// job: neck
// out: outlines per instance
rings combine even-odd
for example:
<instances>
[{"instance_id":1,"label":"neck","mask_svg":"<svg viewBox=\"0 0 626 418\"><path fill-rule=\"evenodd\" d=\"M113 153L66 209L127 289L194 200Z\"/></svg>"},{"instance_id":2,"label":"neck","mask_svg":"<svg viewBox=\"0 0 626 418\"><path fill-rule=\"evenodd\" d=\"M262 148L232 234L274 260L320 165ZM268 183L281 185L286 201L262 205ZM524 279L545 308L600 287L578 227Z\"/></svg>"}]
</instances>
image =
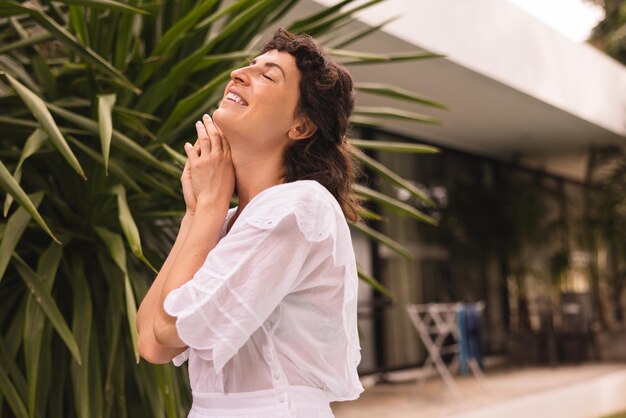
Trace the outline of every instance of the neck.
<instances>
[{"instance_id":1,"label":"neck","mask_svg":"<svg viewBox=\"0 0 626 418\"><path fill-rule=\"evenodd\" d=\"M239 201L237 211L239 214L251 200L258 194L264 190L275 185L283 183L283 169L282 158L272 158L245 162L237 164L234 160L237 193Z\"/></svg>"}]
</instances>

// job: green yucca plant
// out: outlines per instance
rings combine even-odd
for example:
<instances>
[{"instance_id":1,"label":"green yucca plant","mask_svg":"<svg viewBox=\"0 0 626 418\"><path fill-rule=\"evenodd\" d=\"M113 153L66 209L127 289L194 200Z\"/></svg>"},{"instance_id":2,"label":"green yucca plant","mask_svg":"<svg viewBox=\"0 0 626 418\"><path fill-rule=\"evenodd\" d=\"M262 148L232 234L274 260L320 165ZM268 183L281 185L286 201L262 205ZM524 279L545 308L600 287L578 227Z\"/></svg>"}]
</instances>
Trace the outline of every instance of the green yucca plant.
<instances>
[{"instance_id":1,"label":"green yucca plant","mask_svg":"<svg viewBox=\"0 0 626 418\"><path fill-rule=\"evenodd\" d=\"M190 402L188 385L177 368L139 363L135 326L136 308L172 245L184 207L180 187L183 143L195 136L193 122L217 105L230 72L253 54L261 34L275 29L276 22L295 6L298 0L238 0L224 4L217 0L184 0L161 2L99 0L25 1L1 0L0 5L0 185L7 193L1 203L4 217L0 223L0 417L181 417ZM432 53L385 55L356 53L341 48L379 28L350 30L351 13L380 2L375 0L354 8L348 0L292 23L287 29L318 36L346 66L439 57ZM361 151L369 149L430 154L438 150L422 145L353 139L355 158L381 177L406 190L426 205L433 204L419 189ZM389 108L356 107L354 125L376 126L382 118L399 118L424 123L440 123L429 116ZM433 220L418 209L362 185L354 185L360 197L389 207L400 213L434 224ZM371 83L356 85L358 90L433 107L446 108L440 104L392 86ZM408 258L408 249L362 222L353 227ZM360 276L382 292L387 291L363 271ZM378 215L364 211L365 219L381 219Z\"/></svg>"}]
</instances>

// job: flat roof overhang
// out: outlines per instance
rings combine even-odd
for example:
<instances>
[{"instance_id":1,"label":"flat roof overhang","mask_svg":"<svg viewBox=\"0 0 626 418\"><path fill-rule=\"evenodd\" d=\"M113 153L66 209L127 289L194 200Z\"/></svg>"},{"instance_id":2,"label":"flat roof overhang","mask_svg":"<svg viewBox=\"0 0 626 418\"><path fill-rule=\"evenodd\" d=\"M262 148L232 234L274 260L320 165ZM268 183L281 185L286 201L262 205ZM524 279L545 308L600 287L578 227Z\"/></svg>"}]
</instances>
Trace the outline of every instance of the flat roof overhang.
<instances>
[{"instance_id":1,"label":"flat roof overhang","mask_svg":"<svg viewBox=\"0 0 626 418\"><path fill-rule=\"evenodd\" d=\"M351 45L352 50L380 53L425 51L443 54L445 58L389 64L352 66L350 70L357 82L386 82L444 103L453 110L445 111L360 94L358 100L361 105L390 105L436 117L444 121L444 127L389 120L384 124L387 129L435 144L493 157L528 156L542 156L579 151L593 144L626 144L626 67L587 44L574 42L507 1L499 0L437 0L387 0L359 13L355 25L375 25L393 16L401 16L383 29ZM307 0L298 7L300 13L335 4L336 0Z\"/></svg>"}]
</instances>

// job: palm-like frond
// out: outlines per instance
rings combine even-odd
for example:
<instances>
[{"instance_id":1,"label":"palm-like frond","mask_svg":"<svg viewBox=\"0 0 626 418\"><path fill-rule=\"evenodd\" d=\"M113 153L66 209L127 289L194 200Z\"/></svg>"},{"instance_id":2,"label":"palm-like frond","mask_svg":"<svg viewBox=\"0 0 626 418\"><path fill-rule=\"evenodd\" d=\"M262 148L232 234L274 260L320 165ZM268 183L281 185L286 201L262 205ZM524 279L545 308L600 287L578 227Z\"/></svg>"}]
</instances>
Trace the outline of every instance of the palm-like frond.
<instances>
[{"instance_id":1,"label":"palm-like frond","mask_svg":"<svg viewBox=\"0 0 626 418\"><path fill-rule=\"evenodd\" d=\"M218 0L186 0L178 2L155 2L103 0L66 0L42 3L7 0L0 2L0 121L0 186L5 192L0 237L0 410L7 408L18 417L181 417L190 401L185 380L177 369L139 363L134 326L137 302L143 298L156 269L169 251L181 213L180 170L185 158L178 151L194 134L193 122L216 106L231 71L255 54L260 34L266 32L296 4L296 0L238 0L225 4ZM347 31L353 13L382 1L374 0L355 6L348 0L291 24L290 29L329 39L342 39L332 45L341 48L369 34L372 30ZM426 204L433 204L427 195L369 156L366 151L432 153L438 150L423 145L353 139L355 158L387 181L406 190ZM427 115L390 108L359 107L352 122L374 125L386 118L399 118L421 123L440 123ZM392 55L371 54L335 49L336 56L348 65L430 59L440 55L410 52ZM389 85L362 82L356 86L362 92L445 110L441 103ZM355 185L359 196L425 222L435 222L420 210L367 187ZM354 225L355 230L408 258L412 255L404 246L362 222ZM390 295L374 278L359 268L359 276L377 290ZM376 222L383 218L366 209L362 218Z\"/></svg>"}]
</instances>

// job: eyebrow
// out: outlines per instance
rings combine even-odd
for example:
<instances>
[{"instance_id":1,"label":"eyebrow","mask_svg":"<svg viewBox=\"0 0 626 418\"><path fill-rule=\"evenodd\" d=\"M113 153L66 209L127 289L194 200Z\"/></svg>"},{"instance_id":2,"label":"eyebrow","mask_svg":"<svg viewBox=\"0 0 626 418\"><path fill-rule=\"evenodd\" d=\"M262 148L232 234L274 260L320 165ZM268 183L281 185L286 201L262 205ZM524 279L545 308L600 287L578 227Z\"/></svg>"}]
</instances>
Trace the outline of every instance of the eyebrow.
<instances>
[{"instance_id":1,"label":"eyebrow","mask_svg":"<svg viewBox=\"0 0 626 418\"><path fill-rule=\"evenodd\" d=\"M276 63L268 61L263 63L265 67L277 68L282 72L283 78L287 79L284 71L282 67ZM249 63L250 65L254 65L257 61L256 57L255 59L250 60Z\"/></svg>"}]
</instances>

